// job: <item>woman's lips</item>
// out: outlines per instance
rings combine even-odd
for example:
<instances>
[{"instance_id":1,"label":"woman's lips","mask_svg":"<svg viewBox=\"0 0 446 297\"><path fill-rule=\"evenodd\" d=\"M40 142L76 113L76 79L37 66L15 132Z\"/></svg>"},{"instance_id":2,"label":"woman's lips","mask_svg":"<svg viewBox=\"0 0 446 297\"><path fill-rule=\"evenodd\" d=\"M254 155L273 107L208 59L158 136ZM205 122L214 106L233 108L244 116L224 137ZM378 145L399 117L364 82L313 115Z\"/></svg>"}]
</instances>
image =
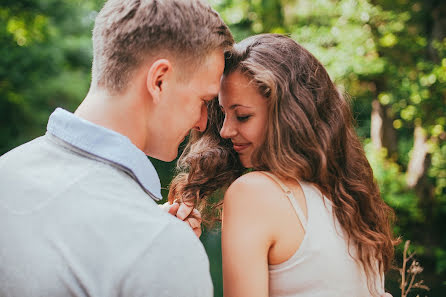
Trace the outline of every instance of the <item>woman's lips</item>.
<instances>
[{"instance_id":1,"label":"woman's lips","mask_svg":"<svg viewBox=\"0 0 446 297\"><path fill-rule=\"evenodd\" d=\"M246 149L249 145L249 143L247 144L239 144L233 143L233 147L235 151L239 153L240 152Z\"/></svg>"}]
</instances>

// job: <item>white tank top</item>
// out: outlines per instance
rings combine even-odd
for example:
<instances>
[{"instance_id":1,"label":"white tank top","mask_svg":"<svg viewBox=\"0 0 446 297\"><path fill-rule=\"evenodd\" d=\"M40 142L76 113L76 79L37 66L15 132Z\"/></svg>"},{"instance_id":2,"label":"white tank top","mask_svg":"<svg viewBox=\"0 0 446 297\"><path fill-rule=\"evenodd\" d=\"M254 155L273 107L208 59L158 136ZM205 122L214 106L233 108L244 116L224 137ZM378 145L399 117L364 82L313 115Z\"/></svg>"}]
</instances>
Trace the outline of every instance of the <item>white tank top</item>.
<instances>
[{"instance_id":1,"label":"white tank top","mask_svg":"<svg viewBox=\"0 0 446 297\"><path fill-rule=\"evenodd\" d=\"M269 265L269 297L347 297L367 297L372 296L368 289L363 266L354 260L350 254L355 255L355 248L351 245L349 254L346 236L332 211L332 202L322 195L320 191L311 184L300 182L306 200L308 221L292 193L276 176L268 172L264 172L279 184L292 204L298 217L302 223L305 233L304 238L298 250L285 262L275 265ZM376 281L377 296L384 294L384 276L377 276Z\"/></svg>"}]
</instances>

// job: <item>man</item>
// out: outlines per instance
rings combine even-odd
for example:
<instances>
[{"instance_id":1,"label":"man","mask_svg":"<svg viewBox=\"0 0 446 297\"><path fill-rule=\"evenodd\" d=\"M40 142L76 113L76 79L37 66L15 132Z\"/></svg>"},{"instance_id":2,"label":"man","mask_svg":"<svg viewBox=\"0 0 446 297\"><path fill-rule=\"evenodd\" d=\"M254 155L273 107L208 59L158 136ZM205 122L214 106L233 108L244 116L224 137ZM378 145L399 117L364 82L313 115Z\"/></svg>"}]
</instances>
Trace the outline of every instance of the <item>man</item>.
<instances>
[{"instance_id":1,"label":"man","mask_svg":"<svg viewBox=\"0 0 446 297\"><path fill-rule=\"evenodd\" d=\"M97 16L93 33L94 52L91 87L88 94L74 114L58 108L50 117L46 134L5 154L0 161L0 296L157 296L212 296L213 292L208 260L202 245L187 225L160 209L154 200L161 200L160 182L156 172L146 155L165 161L172 161L177 155L178 147L191 129L205 130L207 118L206 102L218 95L220 79L224 66L224 51L233 44L232 35L217 13L200 1L182 0L109 0Z\"/></svg>"}]
</instances>

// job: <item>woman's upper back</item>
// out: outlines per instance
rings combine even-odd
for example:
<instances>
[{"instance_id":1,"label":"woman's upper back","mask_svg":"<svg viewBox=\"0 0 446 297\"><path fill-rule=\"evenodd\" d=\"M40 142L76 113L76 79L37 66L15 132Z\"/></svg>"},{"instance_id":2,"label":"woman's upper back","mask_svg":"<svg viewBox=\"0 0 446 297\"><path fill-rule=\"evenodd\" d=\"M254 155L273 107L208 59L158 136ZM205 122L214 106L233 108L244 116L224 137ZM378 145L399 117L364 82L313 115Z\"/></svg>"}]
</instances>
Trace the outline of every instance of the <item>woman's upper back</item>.
<instances>
[{"instance_id":1,"label":"woman's upper back","mask_svg":"<svg viewBox=\"0 0 446 297\"><path fill-rule=\"evenodd\" d=\"M292 257L284 262L277 265L269 265L269 291L271 297L286 296L313 296L371 296L367 286L367 281L362 266L353 259L355 252L355 247L350 245L350 252L345 234L332 211L332 202L326 198L311 184L300 182L306 202L307 222L305 235L299 247ZM377 293L383 293L383 287L378 276L377 288L381 291ZM297 213L301 212L298 204L292 203ZM292 199L296 197L288 197Z\"/></svg>"},{"instance_id":2,"label":"woman's upper back","mask_svg":"<svg viewBox=\"0 0 446 297\"><path fill-rule=\"evenodd\" d=\"M250 228L248 224L256 225L265 232L270 234L264 237L270 239L266 257L268 257L268 289L270 297L287 296L371 296L362 266L350 256L355 254L355 248L351 245L349 254L348 245L343 231L332 211L332 204L312 185L305 183L283 182L267 173L253 172L242 177L243 185L256 193L259 202L256 206L259 214L258 219L247 221L239 228ZM378 294L383 292L383 286L378 276L377 283Z\"/></svg>"}]
</instances>

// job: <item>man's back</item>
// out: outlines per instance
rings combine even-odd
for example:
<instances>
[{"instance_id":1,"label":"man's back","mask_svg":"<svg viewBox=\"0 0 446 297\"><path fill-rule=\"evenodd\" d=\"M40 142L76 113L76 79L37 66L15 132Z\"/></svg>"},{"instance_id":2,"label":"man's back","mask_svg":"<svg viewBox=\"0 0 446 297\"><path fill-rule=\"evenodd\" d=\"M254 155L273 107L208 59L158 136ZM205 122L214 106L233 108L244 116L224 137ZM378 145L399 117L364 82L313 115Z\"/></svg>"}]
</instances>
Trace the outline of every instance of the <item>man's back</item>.
<instances>
[{"instance_id":1,"label":"man's back","mask_svg":"<svg viewBox=\"0 0 446 297\"><path fill-rule=\"evenodd\" d=\"M0 157L0 296L212 296L212 285L209 273L209 264L202 245L187 225L162 211L131 175L118 166L77 149L52 135L47 134Z\"/></svg>"}]
</instances>

